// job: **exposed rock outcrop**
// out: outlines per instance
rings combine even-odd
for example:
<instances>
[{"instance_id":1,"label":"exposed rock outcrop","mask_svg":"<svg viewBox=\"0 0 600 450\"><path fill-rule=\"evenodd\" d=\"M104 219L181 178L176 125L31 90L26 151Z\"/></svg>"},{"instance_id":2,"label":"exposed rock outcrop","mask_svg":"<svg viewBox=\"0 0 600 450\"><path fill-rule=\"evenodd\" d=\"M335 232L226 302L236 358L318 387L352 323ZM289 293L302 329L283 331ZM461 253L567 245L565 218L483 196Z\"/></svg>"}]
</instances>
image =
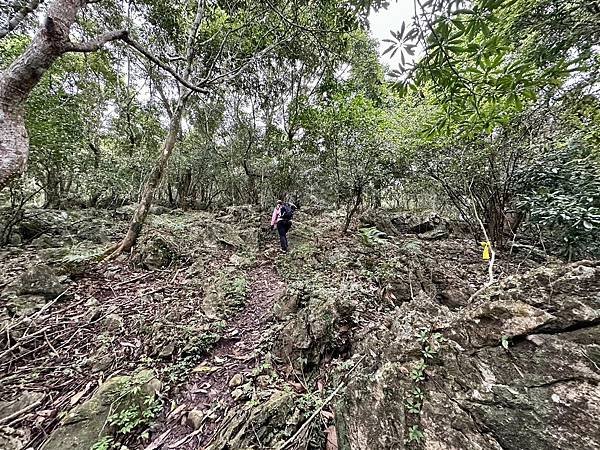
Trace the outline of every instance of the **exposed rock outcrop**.
<instances>
[{"instance_id":1,"label":"exposed rock outcrop","mask_svg":"<svg viewBox=\"0 0 600 450\"><path fill-rule=\"evenodd\" d=\"M28 315L43 307L47 302L54 299L64 293L67 289L64 278L59 277L49 266L41 264L33 267L25 272L17 279L5 288L0 297L5 302L8 313L13 316L17 316Z\"/></svg>"},{"instance_id":2,"label":"exposed rock outcrop","mask_svg":"<svg viewBox=\"0 0 600 450\"><path fill-rule=\"evenodd\" d=\"M459 314L424 296L400 307L392 323L356 344L356 352L367 354L364 369L353 377L344 396L337 404L337 426L341 449L363 450L394 450L416 448L443 450L480 449L484 450L600 449L600 266L596 263L583 262L556 268L541 268L522 276L512 277L499 285L489 288Z\"/></svg>"}]
</instances>

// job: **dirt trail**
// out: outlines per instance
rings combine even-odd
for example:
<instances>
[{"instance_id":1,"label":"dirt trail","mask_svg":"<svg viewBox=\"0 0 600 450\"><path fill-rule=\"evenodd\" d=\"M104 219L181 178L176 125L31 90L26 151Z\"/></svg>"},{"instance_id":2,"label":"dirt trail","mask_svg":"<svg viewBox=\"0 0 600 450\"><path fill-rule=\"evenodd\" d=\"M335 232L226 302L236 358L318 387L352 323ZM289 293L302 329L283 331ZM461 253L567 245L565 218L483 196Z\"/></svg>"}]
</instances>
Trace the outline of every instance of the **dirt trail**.
<instances>
[{"instance_id":1,"label":"dirt trail","mask_svg":"<svg viewBox=\"0 0 600 450\"><path fill-rule=\"evenodd\" d=\"M248 381L248 376L261 362L261 351L270 340L271 311L274 304L284 291L285 284L277 273L274 260L270 258L262 258L249 273L250 289L248 300L243 310L230 320L222 338L207 357L195 369L189 381L175 395L176 409L164 419L155 436L155 448L202 449L211 443L218 429L219 424L230 408L236 402L231 393ZM194 431L188 417L188 412L195 409L201 412L201 427ZM239 379L239 384L230 386L230 382L235 375Z\"/></svg>"}]
</instances>

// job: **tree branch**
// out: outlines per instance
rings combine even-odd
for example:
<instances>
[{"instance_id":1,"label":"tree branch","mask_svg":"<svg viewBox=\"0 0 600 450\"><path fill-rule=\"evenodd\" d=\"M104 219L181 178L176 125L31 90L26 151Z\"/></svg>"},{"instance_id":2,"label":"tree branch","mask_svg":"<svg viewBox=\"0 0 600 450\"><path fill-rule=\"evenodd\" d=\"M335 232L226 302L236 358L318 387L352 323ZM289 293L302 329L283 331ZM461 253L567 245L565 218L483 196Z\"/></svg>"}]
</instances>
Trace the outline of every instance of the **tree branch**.
<instances>
[{"instance_id":1,"label":"tree branch","mask_svg":"<svg viewBox=\"0 0 600 450\"><path fill-rule=\"evenodd\" d=\"M6 28L0 28L0 39L4 38L5 36L21 24L26 17L37 9L40 4L43 0L29 0L29 2L24 5L8 22Z\"/></svg>"},{"instance_id":2,"label":"tree branch","mask_svg":"<svg viewBox=\"0 0 600 450\"><path fill-rule=\"evenodd\" d=\"M93 52L97 51L103 47L106 43L117 40L123 40L128 34L127 30L114 30L102 34L93 39L84 42L78 43L69 43L65 49L65 52Z\"/></svg>"},{"instance_id":3,"label":"tree branch","mask_svg":"<svg viewBox=\"0 0 600 450\"><path fill-rule=\"evenodd\" d=\"M129 35L125 35L121 40L131 46L148 59L162 69L170 74L179 82L184 86L193 91L200 93L207 94L210 92L205 87L204 82L200 85L194 85L188 81L174 69L149 52L149 51L136 41L132 39Z\"/></svg>"}]
</instances>

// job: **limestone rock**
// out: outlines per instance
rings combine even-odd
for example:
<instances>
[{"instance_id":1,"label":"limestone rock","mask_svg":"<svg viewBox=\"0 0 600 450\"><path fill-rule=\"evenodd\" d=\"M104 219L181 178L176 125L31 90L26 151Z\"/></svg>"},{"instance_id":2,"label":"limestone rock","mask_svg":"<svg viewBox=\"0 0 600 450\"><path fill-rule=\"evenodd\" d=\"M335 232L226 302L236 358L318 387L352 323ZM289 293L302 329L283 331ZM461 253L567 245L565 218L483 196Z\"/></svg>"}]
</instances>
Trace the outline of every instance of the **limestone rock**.
<instances>
[{"instance_id":1,"label":"limestone rock","mask_svg":"<svg viewBox=\"0 0 600 450\"><path fill-rule=\"evenodd\" d=\"M255 448L259 445L263 448L276 448L285 441L297 427L297 422L293 421L295 405L295 397L293 393L280 391L274 391L267 400L255 406L249 404L243 409L232 409L223 422L223 426L211 445L205 450L245 449Z\"/></svg>"},{"instance_id":2,"label":"limestone rock","mask_svg":"<svg viewBox=\"0 0 600 450\"><path fill-rule=\"evenodd\" d=\"M309 300L303 300L304 307L291 317L278 335L278 344L275 348L277 355L285 360L289 359L293 362L311 365L318 364L325 355L341 354L350 347L351 327L353 320L353 314L359 294L353 290L354 286L350 285L337 289L318 289L312 292L303 294Z\"/></svg>"},{"instance_id":3,"label":"limestone rock","mask_svg":"<svg viewBox=\"0 0 600 450\"><path fill-rule=\"evenodd\" d=\"M43 234L36 238L31 242L31 246L39 249L43 249L48 248L57 247L61 246L62 242L57 240L51 236L47 234Z\"/></svg>"},{"instance_id":4,"label":"limestone rock","mask_svg":"<svg viewBox=\"0 0 600 450\"><path fill-rule=\"evenodd\" d=\"M175 350L175 345L173 342L169 342L162 346L159 352L159 357L162 358L168 358L172 356L174 354Z\"/></svg>"},{"instance_id":5,"label":"limestone rock","mask_svg":"<svg viewBox=\"0 0 600 450\"><path fill-rule=\"evenodd\" d=\"M600 449L600 351L600 263L583 262L559 267L537 269L521 276L516 276L488 289L460 312L454 313L430 298L423 297L399 308L389 329L366 335L363 341L354 343L355 350L368 356L363 369L354 373L343 396L336 404L336 424L340 449L365 450L409 449L415 446L405 443L410 428L415 426L424 434L419 448L440 450L475 449L481 450ZM416 387L423 393L416 411L408 407L415 402ZM413 376L424 360L421 378ZM422 333L433 326L439 331ZM426 348L429 356L423 357Z\"/></svg>"},{"instance_id":6,"label":"limestone rock","mask_svg":"<svg viewBox=\"0 0 600 450\"><path fill-rule=\"evenodd\" d=\"M222 273L214 277L206 280L203 286L203 290L205 294L202 304L202 308L207 317L214 319L225 319L231 316L242 308L246 300L247 294L247 283L245 278L241 277L236 277L229 273Z\"/></svg>"},{"instance_id":7,"label":"limestone rock","mask_svg":"<svg viewBox=\"0 0 600 450\"><path fill-rule=\"evenodd\" d=\"M0 426L0 449L5 450L22 450L25 448L25 444L30 440L31 434L30 430L26 429L15 429L11 427L5 426Z\"/></svg>"},{"instance_id":8,"label":"limestone rock","mask_svg":"<svg viewBox=\"0 0 600 450\"><path fill-rule=\"evenodd\" d=\"M205 241L208 245L214 245L219 244L226 247L235 248L239 248L243 246L245 242L234 227L226 223L209 223L206 228L206 232L204 237Z\"/></svg>"},{"instance_id":9,"label":"limestone rock","mask_svg":"<svg viewBox=\"0 0 600 450\"><path fill-rule=\"evenodd\" d=\"M100 260L103 254L104 248L92 247L83 248L80 246L74 250L61 257L58 264L63 273L67 274L74 277L78 276L84 273Z\"/></svg>"},{"instance_id":10,"label":"limestone rock","mask_svg":"<svg viewBox=\"0 0 600 450\"><path fill-rule=\"evenodd\" d=\"M228 383L229 387L237 387L242 385L244 380L244 378L242 374L238 373L233 376Z\"/></svg>"},{"instance_id":11,"label":"limestone rock","mask_svg":"<svg viewBox=\"0 0 600 450\"><path fill-rule=\"evenodd\" d=\"M418 235L420 239L432 241L437 240L447 239L449 236L449 230L446 228L437 228L439 229L434 229Z\"/></svg>"},{"instance_id":12,"label":"limestone rock","mask_svg":"<svg viewBox=\"0 0 600 450\"><path fill-rule=\"evenodd\" d=\"M39 310L48 302L44 296L34 295L24 295L22 296L12 296L6 305L7 312L12 316L19 317L27 317Z\"/></svg>"},{"instance_id":13,"label":"limestone rock","mask_svg":"<svg viewBox=\"0 0 600 450\"><path fill-rule=\"evenodd\" d=\"M40 401L44 396L44 394L39 392L23 392L19 397L11 401L0 401L0 420L8 417L15 413L24 409Z\"/></svg>"},{"instance_id":14,"label":"limestone rock","mask_svg":"<svg viewBox=\"0 0 600 450\"><path fill-rule=\"evenodd\" d=\"M47 265L36 265L24 273L16 280L7 286L2 293L1 297L6 303L6 308L9 313L14 316L26 316L42 308L47 301L52 300L64 293L67 289L63 279L57 276L53 270Z\"/></svg>"},{"instance_id":15,"label":"limestone rock","mask_svg":"<svg viewBox=\"0 0 600 450\"><path fill-rule=\"evenodd\" d=\"M103 320L103 323L108 330L118 330L123 328L124 326L124 319L119 315L115 313L110 313L112 314L108 314Z\"/></svg>"},{"instance_id":16,"label":"limestone rock","mask_svg":"<svg viewBox=\"0 0 600 450\"><path fill-rule=\"evenodd\" d=\"M197 430L201 427L203 422L205 419L205 415L202 411L197 409L193 409L188 413L186 422L188 426L195 430Z\"/></svg>"},{"instance_id":17,"label":"limestone rock","mask_svg":"<svg viewBox=\"0 0 600 450\"><path fill-rule=\"evenodd\" d=\"M23 240L20 234L16 233L11 233L8 240L8 244L12 246L18 246L22 245L23 241Z\"/></svg>"},{"instance_id":18,"label":"limestone rock","mask_svg":"<svg viewBox=\"0 0 600 450\"><path fill-rule=\"evenodd\" d=\"M31 295L42 296L48 300L52 300L64 292L67 288L63 282L49 266L41 264L31 268L23 274L13 287L16 294L20 296L25 295Z\"/></svg>"},{"instance_id":19,"label":"limestone rock","mask_svg":"<svg viewBox=\"0 0 600 450\"><path fill-rule=\"evenodd\" d=\"M46 450L89 450L101 437L109 435L111 430L106 423L110 413L126 407L132 404L145 405L145 399L150 395L148 391L154 392L154 388L148 388L149 384L155 379L152 371L140 371L136 376L119 376L111 378L104 382L92 398L70 411L62 421L59 427L50 436L41 449ZM139 384L144 387L137 396L123 395L131 392L131 384Z\"/></svg>"},{"instance_id":20,"label":"limestone rock","mask_svg":"<svg viewBox=\"0 0 600 450\"><path fill-rule=\"evenodd\" d=\"M134 257L134 262L138 263L151 270L164 268L169 266L177 259L178 251L177 247L174 242L157 233L155 233L144 238L137 247Z\"/></svg>"},{"instance_id":21,"label":"limestone rock","mask_svg":"<svg viewBox=\"0 0 600 450\"><path fill-rule=\"evenodd\" d=\"M61 235L66 230L69 218L69 214L65 211L46 209L31 209L24 211L23 219L18 223L18 233L27 241L34 239L43 234Z\"/></svg>"}]
</instances>

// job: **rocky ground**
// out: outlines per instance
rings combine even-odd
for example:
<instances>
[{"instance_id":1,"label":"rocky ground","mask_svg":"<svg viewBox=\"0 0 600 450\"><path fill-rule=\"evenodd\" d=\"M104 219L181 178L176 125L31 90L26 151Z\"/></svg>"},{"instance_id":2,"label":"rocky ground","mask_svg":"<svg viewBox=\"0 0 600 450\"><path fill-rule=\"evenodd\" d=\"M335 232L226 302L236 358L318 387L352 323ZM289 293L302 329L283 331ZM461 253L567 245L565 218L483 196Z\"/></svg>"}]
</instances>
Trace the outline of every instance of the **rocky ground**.
<instances>
[{"instance_id":1,"label":"rocky ground","mask_svg":"<svg viewBox=\"0 0 600 450\"><path fill-rule=\"evenodd\" d=\"M366 212L346 236L339 233L342 216L307 210L299 213L290 237L291 253L281 255L266 223L268 216L246 206L210 213L155 210L135 253L111 264L98 264L103 250L123 232L128 211L27 211L2 254L0 333L0 448L15 449L274 449L594 449L600 447L599 392L600 370L600 269L594 261L569 265L547 259L531 248L517 247L499 254L494 270L495 283L487 288L488 268L477 245L454 225L433 214Z\"/></svg>"}]
</instances>

